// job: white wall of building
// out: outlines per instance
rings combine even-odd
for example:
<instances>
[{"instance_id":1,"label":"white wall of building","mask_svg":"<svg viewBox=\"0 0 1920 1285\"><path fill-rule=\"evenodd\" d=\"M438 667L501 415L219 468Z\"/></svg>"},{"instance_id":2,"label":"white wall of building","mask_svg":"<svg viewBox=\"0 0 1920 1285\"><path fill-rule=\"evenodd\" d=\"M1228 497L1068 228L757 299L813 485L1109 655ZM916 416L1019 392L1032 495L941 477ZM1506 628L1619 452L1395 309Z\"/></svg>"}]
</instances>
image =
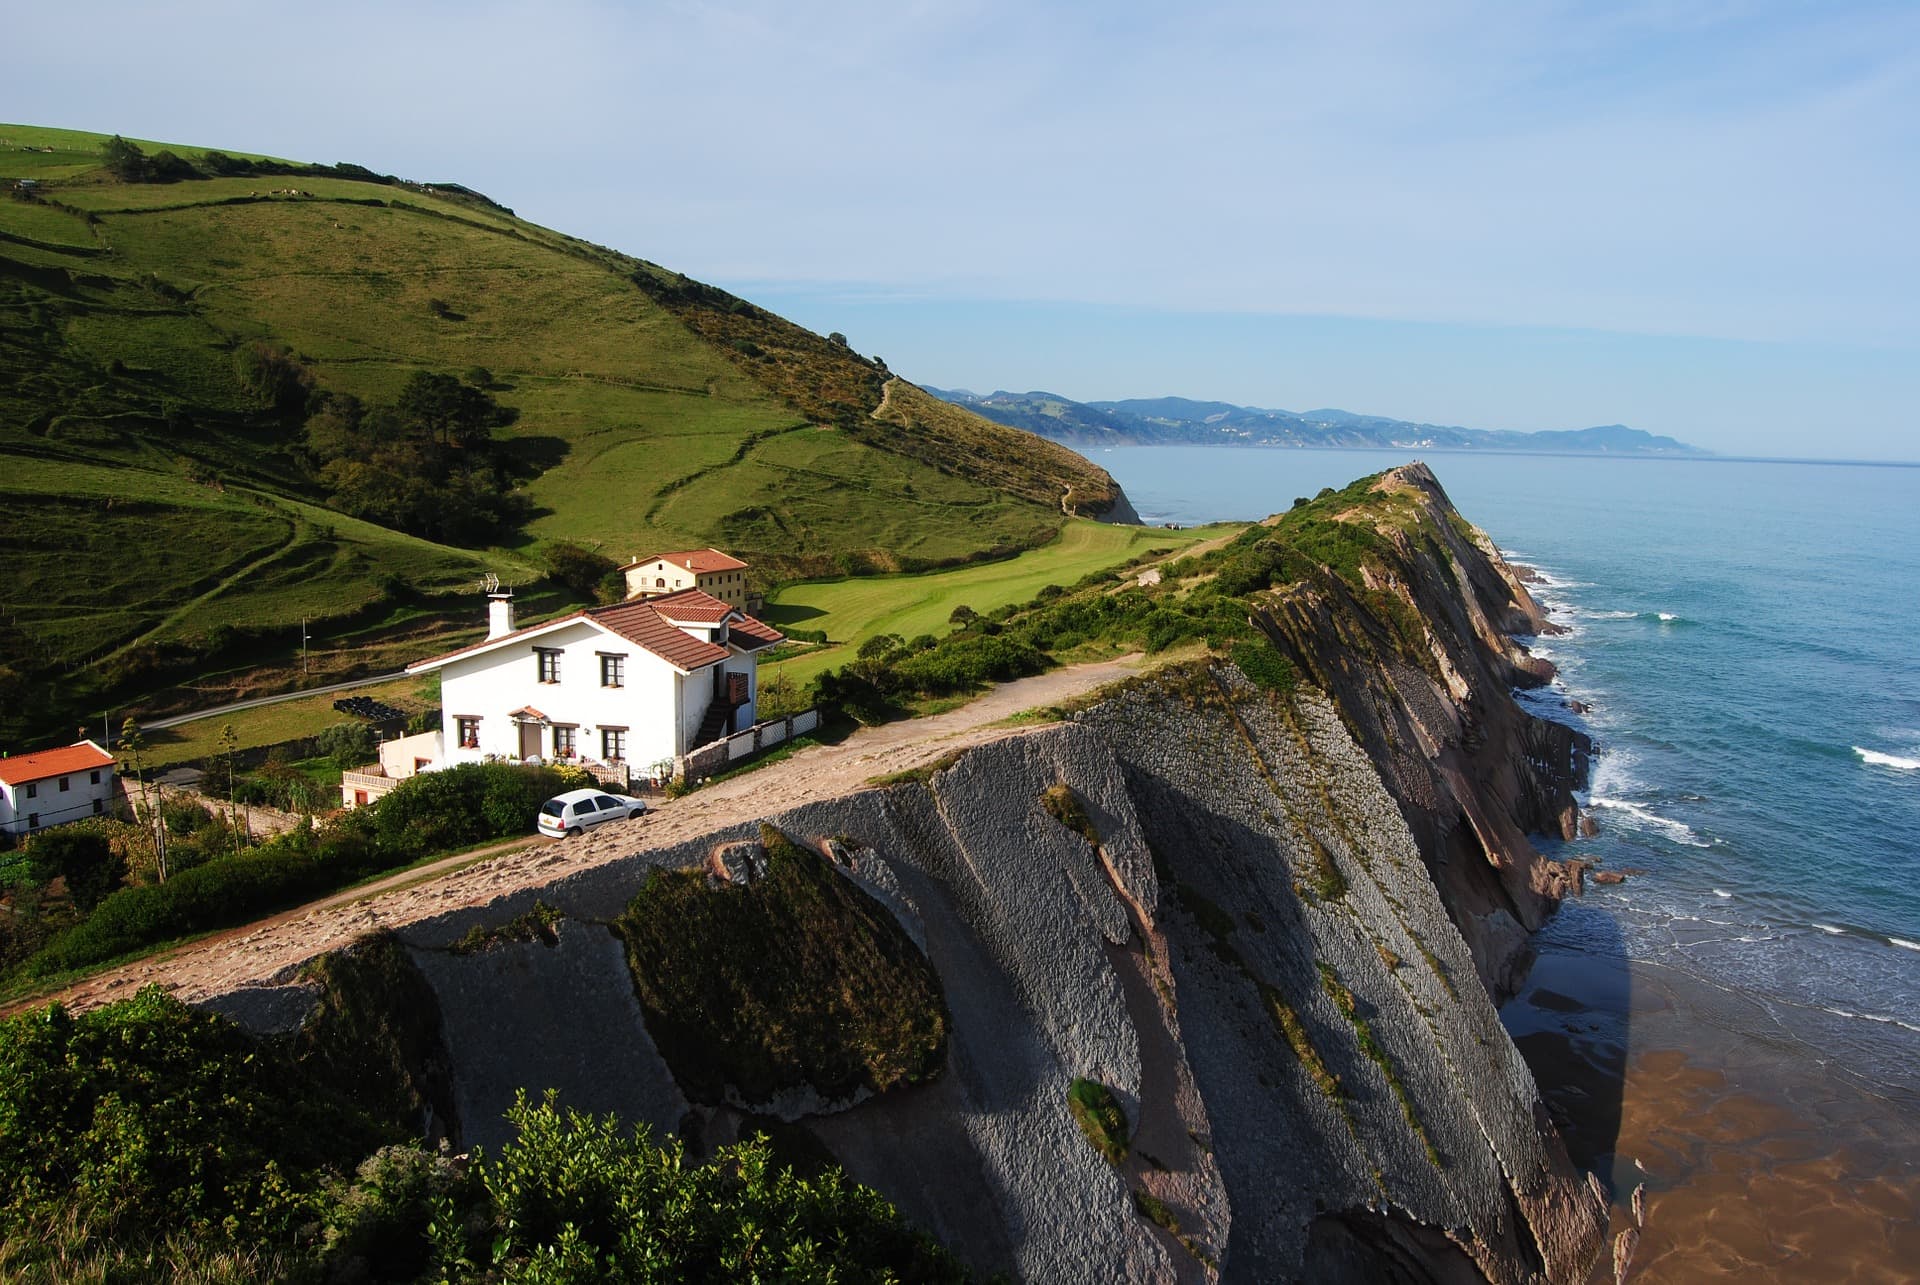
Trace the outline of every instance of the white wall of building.
<instances>
[{"instance_id":1,"label":"white wall of building","mask_svg":"<svg viewBox=\"0 0 1920 1285\"><path fill-rule=\"evenodd\" d=\"M552 724L573 725L576 758L603 761L603 728L625 729L625 762L643 767L683 752L684 743L676 743L676 706L682 676L662 659L636 645L583 621L546 634L447 662L441 669L445 762L478 762L489 756L521 759L521 727L508 714L527 705L539 710ZM601 652L624 657L624 683L618 688L602 686ZM559 650L559 682L540 682L536 647ZM478 744L468 748L459 744L460 717L479 716ZM538 754L554 758L553 728L541 726ZM699 670L689 680L694 691L711 690L711 672ZM706 704L691 716L696 728Z\"/></svg>"},{"instance_id":2,"label":"white wall of building","mask_svg":"<svg viewBox=\"0 0 1920 1285\"><path fill-rule=\"evenodd\" d=\"M33 782L17 784L0 783L0 831L15 834L26 834L45 827L97 815L110 815L113 809L114 770L111 765L95 769L85 769Z\"/></svg>"},{"instance_id":3,"label":"white wall of building","mask_svg":"<svg viewBox=\"0 0 1920 1285\"><path fill-rule=\"evenodd\" d=\"M441 762L444 758L440 732L426 732L383 742L379 747L379 762L384 775L395 780L406 779Z\"/></svg>"}]
</instances>

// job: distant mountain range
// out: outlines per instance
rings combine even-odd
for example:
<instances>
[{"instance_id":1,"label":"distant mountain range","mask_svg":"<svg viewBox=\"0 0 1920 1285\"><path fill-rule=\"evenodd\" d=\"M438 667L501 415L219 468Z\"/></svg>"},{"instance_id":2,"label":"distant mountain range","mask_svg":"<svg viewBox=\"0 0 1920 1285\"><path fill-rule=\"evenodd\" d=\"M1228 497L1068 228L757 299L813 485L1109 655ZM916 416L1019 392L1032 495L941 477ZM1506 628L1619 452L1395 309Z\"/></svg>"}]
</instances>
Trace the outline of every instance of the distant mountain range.
<instances>
[{"instance_id":1,"label":"distant mountain range","mask_svg":"<svg viewBox=\"0 0 1920 1285\"><path fill-rule=\"evenodd\" d=\"M1525 432L1486 430L1411 422L1332 409L1295 412L1173 397L1080 403L1045 391L978 393L927 386L926 391L990 419L1074 446L1183 444L1489 450L1648 456L1705 456L1711 452L1673 439L1617 424L1580 429Z\"/></svg>"}]
</instances>

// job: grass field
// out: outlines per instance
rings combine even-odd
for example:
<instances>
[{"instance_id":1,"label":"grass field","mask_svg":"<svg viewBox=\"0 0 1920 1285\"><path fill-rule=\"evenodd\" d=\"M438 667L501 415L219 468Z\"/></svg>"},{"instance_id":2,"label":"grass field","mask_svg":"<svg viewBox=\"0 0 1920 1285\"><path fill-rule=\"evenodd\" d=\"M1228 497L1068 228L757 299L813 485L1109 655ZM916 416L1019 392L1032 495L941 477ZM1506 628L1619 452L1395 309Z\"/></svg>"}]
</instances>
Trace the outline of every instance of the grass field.
<instances>
[{"instance_id":1,"label":"grass field","mask_svg":"<svg viewBox=\"0 0 1920 1285\"><path fill-rule=\"evenodd\" d=\"M206 646L224 627L296 633L304 615L323 633L365 632L404 622L422 652L470 616L470 588L488 571L523 587L537 577L545 542L576 541L621 560L654 548L719 544L749 561L763 581L964 561L1047 543L1063 523L1062 502L1098 509L1111 479L1069 451L926 399L845 347L668 271L534 225L460 191L323 173L124 183L101 167L102 135L0 124L0 609L0 741L54 735L72 714L200 675L234 660ZM491 371L491 393L520 416L502 435L533 474L524 487L533 515L497 549L447 548L328 510L325 490L302 452L301 412L264 407L236 374L235 350L256 340L284 348L324 390L389 402L415 372ZM199 164L205 148L142 142L149 156L164 147Z\"/></svg>"},{"instance_id":2,"label":"grass field","mask_svg":"<svg viewBox=\"0 0 1920 1285\"><path fill-rule=\"evenodd\" d=\"M282 744L311 736L336 723L352 721L332 708L335 701L350 696L367 696L413 713L438 707L439 691L438 675L405 678L340 692L300 698L144 733L149 748L145 757L149 769L207 759L221 752L219 740L223 728L231 724L236 736L236 748L241 751Z\"/></svg>"},{"instance_id":3,"label":"grass field","mask_svg":"<svg viewBox=\"0 0 1920 1285\"><path fill-rule=\"evenodd\" d=\"M825 631L834 645L801 654L769 666L768 673L784 673L802 685L824 670L846 663L864 640L883 634L896 634L909 639L922 634L943 635L951 631L949 617L962 604L983 615L1001 606L1028 602L1049 583L1067 587L1088 574L1112 568L1153 550L1177 550L1241 530L1241 523L1172 530L1108 525L1082 519L1068 523L1054 542L1006 561L917 575L851 578L793 584L776 591L762 615L774 625Z\"/></svg>"}]
</instances>

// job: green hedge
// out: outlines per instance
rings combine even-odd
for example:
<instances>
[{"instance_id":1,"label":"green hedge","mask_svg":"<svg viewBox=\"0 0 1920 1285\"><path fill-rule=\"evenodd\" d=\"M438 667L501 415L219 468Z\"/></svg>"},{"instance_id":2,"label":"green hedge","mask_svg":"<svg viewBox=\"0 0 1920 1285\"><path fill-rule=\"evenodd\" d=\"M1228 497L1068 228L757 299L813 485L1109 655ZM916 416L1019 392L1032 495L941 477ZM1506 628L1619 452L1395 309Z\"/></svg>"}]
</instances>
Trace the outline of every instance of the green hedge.
<instances>
[{"instance_id":1,"label":"green hedge","mask_svg":"<svg viewBox=\"0 0 1920 1285\"><path fill-rule=\"evenodd\" d=\"M256 847L191 868L162 883L125 888L105 898L87 919L58 936L23 966L30 975L43 976L104 962L164 941L248 922L428 855L511 835L531 833L540 802L566 787L557 771L511 764L469 764L411 777L371 807L350 812L315 830L299 829Z\"/></svg>"}]
</instances>

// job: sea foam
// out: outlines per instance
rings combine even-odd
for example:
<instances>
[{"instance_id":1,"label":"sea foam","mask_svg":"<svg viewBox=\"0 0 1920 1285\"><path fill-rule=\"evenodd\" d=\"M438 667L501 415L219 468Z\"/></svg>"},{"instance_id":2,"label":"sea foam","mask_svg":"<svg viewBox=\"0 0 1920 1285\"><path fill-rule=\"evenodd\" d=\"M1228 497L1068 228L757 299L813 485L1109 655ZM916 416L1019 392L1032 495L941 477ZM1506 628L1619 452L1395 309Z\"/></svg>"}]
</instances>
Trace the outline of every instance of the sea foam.
<instances>
[{"instance_id":1,"label":"sea foam","mask_svg":"<svg viewBox=\"0 0 1920 1285\"><path fill-rule=\"evenodd\" d=\"M1705 848L1713 846L1711 841L1700 837L1693 829L1682 822L1659 815L1643 804L1627 800L1605 797L1596 794L1590 797L1590 806L1623 812L1638 822L1666 834L1677 842L1690 846Z\"/></svg>"},{"instance_id":2,"label":"sea foam","mask_svg":"<svg viewBox=\"0 0 1920 1285\"><path fill-rule=\"evenodd\" d=\"M1920 758L1897 756L1854 746L1853 750L1865 763L1905 771L1920 770Z\"/></svg>"}]
</instances>

